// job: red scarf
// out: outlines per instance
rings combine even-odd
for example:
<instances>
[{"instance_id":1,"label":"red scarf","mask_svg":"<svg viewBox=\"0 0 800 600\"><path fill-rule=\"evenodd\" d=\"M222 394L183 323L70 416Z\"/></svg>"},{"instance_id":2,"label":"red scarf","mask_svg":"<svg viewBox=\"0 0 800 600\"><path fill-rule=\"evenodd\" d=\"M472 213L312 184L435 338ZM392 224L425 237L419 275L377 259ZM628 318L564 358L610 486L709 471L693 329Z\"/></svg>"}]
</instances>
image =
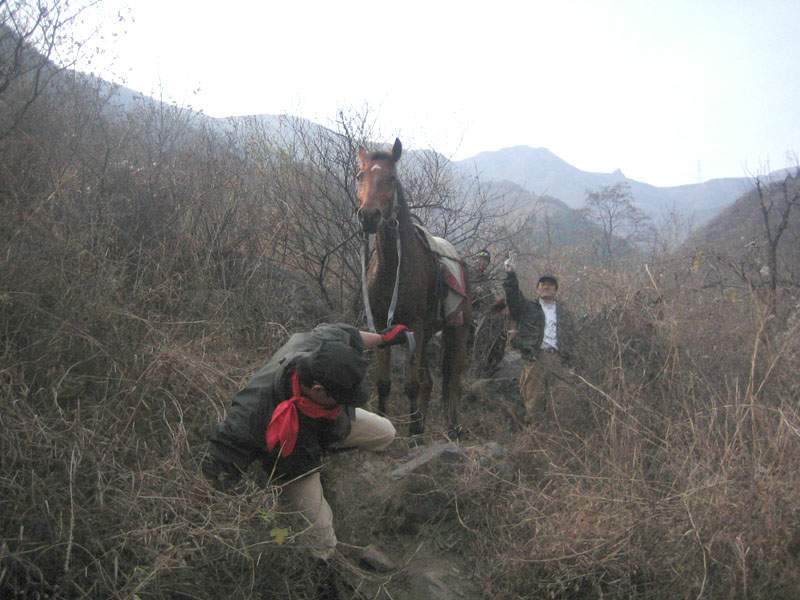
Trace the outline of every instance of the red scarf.
<instances>
[{"instance_id":1,"label":"red scarf","mask_svg":"<svg viewBox=\"0 0 800 600\"><path fill-rule=\"evenodd\" d=\"M279 443L281 447L280 456L284 458L293 452L299 430L299 424L298 409L310 418L326 418L334 421L342 412L342 406L337 406L330 408L326 408L301 395L301 388L298 375L295 370L291 375L292 397L280 403L274 411L265 435L268 450L272 451Z\"/></svg>"}]
</instances>

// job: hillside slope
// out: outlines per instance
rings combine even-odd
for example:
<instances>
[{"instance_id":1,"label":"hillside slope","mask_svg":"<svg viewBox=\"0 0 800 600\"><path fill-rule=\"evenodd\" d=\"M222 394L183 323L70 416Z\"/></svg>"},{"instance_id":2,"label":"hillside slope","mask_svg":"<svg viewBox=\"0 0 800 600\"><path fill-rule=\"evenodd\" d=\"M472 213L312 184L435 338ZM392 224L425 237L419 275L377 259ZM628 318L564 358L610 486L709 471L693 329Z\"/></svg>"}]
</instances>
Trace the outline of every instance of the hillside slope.
<instances>
[{"instance_id":1,"label":"hillside slope","mask_svg":"<svg viewBox=\"0 0 800 600\"><path fill-rule=\"evenodd\" d=\"M693 233L687 241L684 248L686 252L696 254L700 252L710 255L722 256L729 260L740 264L745 271L753 275L769 263L769 239L777 240L776 245L778 264L782 277L792 281L800 281L800 169L793 174L789 174L781 181L763 184L760 192L754 184L748 192L704 226Z\"/></svg>"}]
</instances>

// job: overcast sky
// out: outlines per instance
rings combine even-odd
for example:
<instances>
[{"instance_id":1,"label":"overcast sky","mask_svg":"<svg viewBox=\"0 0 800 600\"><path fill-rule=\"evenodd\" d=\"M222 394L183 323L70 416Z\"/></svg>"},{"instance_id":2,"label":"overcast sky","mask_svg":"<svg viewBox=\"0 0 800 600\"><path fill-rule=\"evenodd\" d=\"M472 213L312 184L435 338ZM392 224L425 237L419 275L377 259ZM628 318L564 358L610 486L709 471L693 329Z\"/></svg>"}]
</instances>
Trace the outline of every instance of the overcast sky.
<instances>
[{"instance_id":1,"label":"overcast sky","mask_svg":"<svg viewBox=\"0 0 800 600\"><path fill-rule=\"evenodd\" d=\"M800 153L800 0L536 1L444 2L440 1L356 2L349 0L256 2L237 0L210 3L173 0L137 0L131 3L125 35L111 39L103 60L116 56L113 72L124 75L126 85L144 93L157 93L215 116L289 113L330 125L339 109L370 107L387 144L399 135L407 147L433 148L455 159L514 145L544 146L581 170L607 172L620 168L628 177L663 187L786 167L789 153ZM105 9L110 17L123 0L109 0Z\"/></svg>"}]
</instances>

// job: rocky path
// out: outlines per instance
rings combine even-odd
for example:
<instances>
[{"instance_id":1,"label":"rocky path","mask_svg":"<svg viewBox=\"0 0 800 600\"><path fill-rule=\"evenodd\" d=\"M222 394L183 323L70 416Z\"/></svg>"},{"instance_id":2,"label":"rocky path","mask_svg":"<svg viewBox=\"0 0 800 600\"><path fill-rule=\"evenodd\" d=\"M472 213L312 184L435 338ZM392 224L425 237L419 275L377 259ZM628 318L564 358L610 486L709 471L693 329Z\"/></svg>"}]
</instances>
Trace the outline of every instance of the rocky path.
<instances>
[{"instance_id":1,"label":"rocky path","mask_svg":"<svg viewBox=\"0 0 800 600\"><path fill-rule=\"evenodd\" d=\"M475 576L477 556L473 548L475 534L466 527L458 513L456 498L459 489L463 490L470 471L498 468L505 453L502 442L516 426L517 382L518 365L511 355L504 362L498 378L468 382L465 392L462 422L469 432L467 438L455 444L439 433L443 428L438 422L439 407L434 404L429 432L421 439L413 440L403 436L402 425L399 437L386 454L351 452L331 457L324 471L323 480L335 517L336 530L340 540L340 570L355 589L354 597L394 600L476 600L484 597L485 585Z\"/></svg>"}]
</instances>

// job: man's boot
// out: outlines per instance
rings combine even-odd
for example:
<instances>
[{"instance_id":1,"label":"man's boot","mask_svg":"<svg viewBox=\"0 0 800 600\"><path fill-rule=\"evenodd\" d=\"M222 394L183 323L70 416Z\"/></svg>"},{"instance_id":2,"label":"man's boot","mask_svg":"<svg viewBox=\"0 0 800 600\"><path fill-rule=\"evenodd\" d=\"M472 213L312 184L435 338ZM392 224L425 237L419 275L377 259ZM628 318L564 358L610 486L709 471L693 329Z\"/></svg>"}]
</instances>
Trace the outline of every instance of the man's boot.
<instances>
[{"instance_id":1,"label":"man's boot","mask_svg":"<svg viewBox=\"0 0 800 600\"><path fill-rule=\"evenodd\" d=\"M339 576L327 560L319 559L315 561L317 568L317 572L319 573L316 595L317 600L340 600L340 596L338 592L337 583Z\"/></svg>"},{"instance_id":2,"label":"man's boot","mask_svg":"<svg viewBox=\"0 0 800 600\"><path fill-rule=\"evenodd\" d=\"M335 567L332 561L321 559L316 559L315 563L317 567L318 579L317 594L316 598L319 600L350 600L354 598L361 598L362 596L357 594L355 589Z\"/></svg>"}]
</instances>

